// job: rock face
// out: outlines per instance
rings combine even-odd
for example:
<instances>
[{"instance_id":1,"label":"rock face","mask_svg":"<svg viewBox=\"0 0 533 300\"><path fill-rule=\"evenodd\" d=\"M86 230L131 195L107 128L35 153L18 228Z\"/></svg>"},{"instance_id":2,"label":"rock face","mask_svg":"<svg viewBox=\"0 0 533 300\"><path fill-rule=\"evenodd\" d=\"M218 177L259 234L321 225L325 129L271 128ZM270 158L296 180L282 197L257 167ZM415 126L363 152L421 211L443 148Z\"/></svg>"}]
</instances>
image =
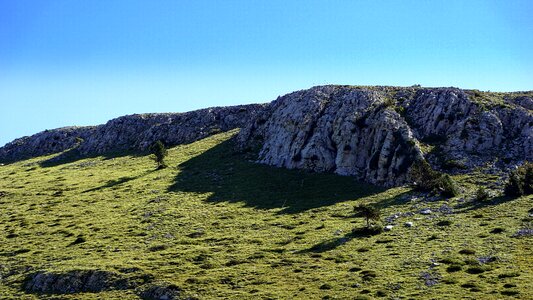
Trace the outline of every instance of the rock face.
<instances>
[{"instance_id":1,"label":"rock face","mask_svg":"<svg viewBox=\"0 0 533 300\"><path fill-rule=\"evenodd\" d=\"M485 167L500 170L533 158L533 92L493 93L453 88L324 86L319 86L285 95L266 105L251 105L206 109L180 114L144 114L121 117L96 127L70 127L47 131L13 141L0 149L0 162L9 162L36 156L60 152L73 148L75 153L82 156L98 155L114 151L145 150L155 141L160 140L169 146L192 142L218 132L242 128L236 140L240 148L258 151L258 162L279 167L305 169L317 172L332 172L342 175L351 175L367 182L384 186L400 185L409 181L408 174L414 161L426 158L435 168L452 172L468 171L475 167Z\"/></svg>"},{"instance_id":2,"label":"rock face","mask_svg":"<svg viewBox=\"0 0 533 300\"><path fill-rule=\"evenodd\" d=\"M193 142L215 133L242 127L249 123L264 106L253 104L249 105L226 107L217 107L182 113L139 114L120 117L112 120L103 125L90 127L68 127L41 132L29 137L24 137L7 144L0 149L0 162L11 162L33 157L61 152L73 148L82 156L98 155L114 151L133 150L146 150L153 142L160 140L169 146Z\"/></svg>"},{"instance_id":3,"label":"rock face","mask_svg":"<svg viewBox=\"0 0 533 300\"><path fill-rule=\"evenodd\" d=\"M353 175L368 182L385 185L395 185L405 181L408 168L416 158L422 157L422 153L416 144L413 134L405 120L395 111L387 108L385 104L386 98L376 92L354 89L346 89L330 86L326 86L293 93L282 97L272 103L260 119L243 130L238 138L240 143L245 145L258 141L262 144L259 154L259 162L280 167L307 169L318 172L333 172L343 175Z\"/></svg>"},{"instance_id":4,"label":"rock face","mask_svg":"<svg viewBox=\"0 0 533 300\"><path fill-rule=\"evenodd\" d=\"M0 148L0 162L10 162L38 156L61 152L74 147L80 141L76 138L86 139L94 133L96 127L66 127L52 130L46 130L31 136L19 138L5 145L4 147Z\"/></svg>"},{"instance_id":5,"label":"rock face","mask_svg":"<svg viewBox=\"0 0 533 300\"><path fill-rule=\"evenodd\" d=\"M120 278L118 274L112 272L95 270L81 270L79 271L72 271L65 273L58 273L38 272L29 276L24 286L24 290L30 293L55 294L71 294L83 292L91 292L93 293L110 290L122 290L132 288L132 285L125 279Z\"/></svg>"},{"instance_id":6,"label":"rock face","mask_svg":"<svg viewBox=\"0 0 533 300\"><path fill-rule=\"evenodd\" d=\"M533 116L531 109L532 98L518 93L497 94L463 90L455 88L425 88L321 86L285 95L272 102L256 120L239 133L238 142L241 148L258 149L258 162L280 167L306 169L318 172L332 172L343 175L353 175L364 181L385 186L399 185L408 181L408 171L415 160L428 156L435 168L443 168L445 162L454 161L467 169L487 163L499 164L502 158L508 163L532 159ZM422 144L431 146L436 150L424 155Z\"/></svg>"}]
</instances>

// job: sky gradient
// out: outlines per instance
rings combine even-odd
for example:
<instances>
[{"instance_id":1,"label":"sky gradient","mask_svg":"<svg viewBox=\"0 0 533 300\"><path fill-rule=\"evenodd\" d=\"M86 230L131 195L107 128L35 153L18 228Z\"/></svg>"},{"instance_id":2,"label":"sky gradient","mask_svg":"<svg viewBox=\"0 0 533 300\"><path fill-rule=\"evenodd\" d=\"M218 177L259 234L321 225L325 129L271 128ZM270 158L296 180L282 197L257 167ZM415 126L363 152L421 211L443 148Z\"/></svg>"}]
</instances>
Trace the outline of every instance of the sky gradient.
<instances>
[{"instance_id":1,"label":"sky gradient","mask_svg":"<svg viewBox=\"0 0 533 300\"><path fill-rule=\"evenodd\" d=\"M270 101L285 93L322 84L451 86L497 91L533 90L533 1L311 1L204 1L200 0L180 1L71 0L55 1L1 0L0 8L0 146L16 138L48 129L71 125L96 125L122 115L147 112L180 112L206 107Z\"/></svg>"}]
</instances>

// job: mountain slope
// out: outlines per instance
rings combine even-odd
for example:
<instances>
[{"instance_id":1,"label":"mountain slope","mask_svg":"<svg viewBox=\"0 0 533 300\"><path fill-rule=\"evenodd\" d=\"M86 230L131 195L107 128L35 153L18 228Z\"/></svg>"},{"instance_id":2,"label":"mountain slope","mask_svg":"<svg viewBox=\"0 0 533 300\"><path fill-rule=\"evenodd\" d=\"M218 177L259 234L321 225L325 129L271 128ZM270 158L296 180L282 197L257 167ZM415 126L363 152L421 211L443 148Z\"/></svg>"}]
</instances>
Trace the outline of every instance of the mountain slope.
<instances>
[{"instance_id":1,"label":"mountain slope","mask_svg":"<svg viewBox=\"0 0 533 300\"><path fill-rule=\"evenodd\" d=\"M526 299L533 297L533 250L530 236L515 237L516 232L532 225L532 196L513 199L493 196L501 192L498 176L476 173L454 177L465 190L461 196L449 199L412 191L406 187L385 189L359 183L350 177L275 168L250 162L250 156L233 152L234 130L170 149L167 169L154 171L155 165L149 156L93 157L51 166L42 165L50 156L31 159L0 167L0 298L33 299L138 299L166 293L192 299L259 299L390 298L455 299L461 298L492 299L515 297ZM366 222L353 216L353 207L362 203L374 203L382 209L381 223L395 227L379 235L369 235L360 230ZM485 202L473 201L473 190L482 185L488 188L493 198Z\"/></svg>"}]
</instances>

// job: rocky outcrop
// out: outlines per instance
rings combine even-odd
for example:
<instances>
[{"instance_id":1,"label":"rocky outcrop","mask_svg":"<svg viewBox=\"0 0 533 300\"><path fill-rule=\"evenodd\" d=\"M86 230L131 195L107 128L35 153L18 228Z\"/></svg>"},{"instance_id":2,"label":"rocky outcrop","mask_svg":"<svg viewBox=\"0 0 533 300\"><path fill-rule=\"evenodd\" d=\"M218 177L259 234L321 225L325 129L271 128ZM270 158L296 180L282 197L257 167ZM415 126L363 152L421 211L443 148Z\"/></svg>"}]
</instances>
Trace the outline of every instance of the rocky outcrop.
<instances>
[{"instance_id":1,"label":"rocky outcrop","mask_svg":"<svg viewBox=\"0 0 533 300\"><path fill-rule=\"evenodd\" d=\"M182 113L139 114L120 117L112 120L103 125L90 127L68 127L52 130L48 130L29 137L24 137L7 144L0 149L0 162L11 162L33 157L56 153L75 148L75 152L82 156L98 155L115 151L134 150L144 151L155 141L160 140L169 146L193 142L215 133L242 127L249 123L264 106L253 104L240 106L224 107L217 107Z\"/></svg>"},{"instance_id":2,"label":"rocky outcrop","mask_svg":"<svg viewBox=\"0 0 533 300\"><path fill-rule=\"evenodd\" d=\"M493 93L453 88L391 87L331 86L315 87L285 95L266 105L252 105L213 108L178 114L144 114L121 117L96 127L70 127L47 131L13 141L0 149L0 162L6 162L73 149L74 154L83 156L98 155L115 151L134 150L144 151L155 141L160 140L169 146L193 142L212 134L242 127L237 139L239 148L257 150L258 162L279 167L305 169L317 172L332 172L343 175L352 175L364 181L385 186L400 185L409 181L408 172L414 161L425 158L436 168L456 172L470 170L475 167L490 167L500 170L527 160L533 160L533 92Z\"/></svg>"},{"instance_id":3,"label":"rocky outcrop","mask_svg":"<svg viewBox=\"0 0 533 300\"><path fill-rule=\"evenodd\" d=\"M85 292L97 293L98 292L112 290L123 290L133 288L133 286L128 280L123 278L118 274L113 272L96 270L77 270L64 273L44 272L38 272L30 275L26 281L23 287L25 291L30 293L51 294L71 294Z\"/></svg>"},{"instance_id":4,"label":"rocky outcrop","mask_svg":"<svg viewBox=\"0 0 533 300\"><path fill-rule=\"evenodd\" d=\"M66 127L52 130L48 130L29 136L16 139L13 141L0 148L0 162L10 162L45 155L61 152L71 148L77 145L81 139L86 139L94 133L97 128L93 126L88 127Z\"/></svg>"},{"instance_id":5,"label":"rocky outcrop","mask_svg":"<svg viewBox=\"0 0 533 300\"><path fill-rule=\"evenodd\" d=\"M386 98L378 92L369 90L340 88L335 86L325 86L297 92L282 97L273 102L256 122L242 131L237 139L244 148L260 142L259 162L280 167L306 169L318 172L333 172L343 175L353 175L367 182L388 186L400 184L406 181L407 171L414 160L421 158L422 154L407 123L399 114L388 106Z\"/></svg>"},{"instance_id":6,"label":"rocky outcrop","mask_svg":"<svg viewBox=\"0 0 533 300\"><path fill-rule=\"evenodd\" d=\"M280 167L306 169L318 172L332 172L343 175L353 175L364 181L385 186L399 185L408 181L408 171L414 161L423 157L421 144L432 146L434 152L425 154L437 168L443 168L442 163L451 160L462 160L466 169L490 162L498 164L503 157L506 164L533 158L532 133L533 116L530 107L531 97L512 93L502 94L467 91L455 88L378 87L321 86L285 95L271 103L255 122L244 128L238 136L238 142L241 148L256 149L258 153L258 162Z\"/></svg>"}]
</instances>

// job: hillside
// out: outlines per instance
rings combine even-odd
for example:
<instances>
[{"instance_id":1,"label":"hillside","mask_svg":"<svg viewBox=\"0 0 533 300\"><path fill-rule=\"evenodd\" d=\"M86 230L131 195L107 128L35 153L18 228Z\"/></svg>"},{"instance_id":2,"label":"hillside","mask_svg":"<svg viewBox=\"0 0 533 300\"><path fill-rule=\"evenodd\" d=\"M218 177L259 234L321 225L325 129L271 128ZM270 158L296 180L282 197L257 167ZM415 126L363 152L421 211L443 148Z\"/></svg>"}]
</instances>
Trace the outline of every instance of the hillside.
<instances>
[{"instance_id":1,"label":"hillside","mask_svg":"<svg viewBox=\"0 0 533 300\"><path fill-rule=\"evenodd\" d=\"M290 93L266 104L210 108L186 113L140 114L121 117L97 126L52 129L15 140L0 149L0 299L416 299L472 299L533 298L533 195L506 197L503 189L511 171L533 159L533 92L495 93L453 88L333 86L329 85ZM158 169L148 150L158 140L168 148L167 168ZM354 211L362 205L370 205L378 211L371 225Z\"/></svg>"},{"instance_id":2,"label":"hillside","mask_svg":"<svg viewBox=\"0 0 533 300\"><path fill-rule=\"evenodd\" d=\"M0 167L1 215L0 298L15 299L58 298L53 294L75 292L85 289L93 292L63 294L60 299L136 299L165 293L200 299L270 299L423 298L501 299L505 297L531 298L533 287L533 253L531 236L515 237L518 231L532 225L531 196L514 199L498 197L483 203L472 201L473 191L477 185L485 185L495 194L499 177L478 173L454 176L465 190L459 197L448 199L412 191L406 187L384 189L359 183L350 177L282 169L254 164L243 154L234 154L230 138L236 134L232 131L215 135L194 143L173 148L169 152L169 168L156 171L149 156L130 155L82 159L52 166L39 164L51 157L41 157ZM353 217L353 206L361 203L377 203L382 209L382 223L395 225L392 230L373 236L358 230L364 226L364 219ZM24 283L38 272L46 272L48 277L36 282ZM103 272L92 275L93 285L82 281L95 271ZM403 226L412 221L413 227Z\"/></svg>"}]
</instances>

